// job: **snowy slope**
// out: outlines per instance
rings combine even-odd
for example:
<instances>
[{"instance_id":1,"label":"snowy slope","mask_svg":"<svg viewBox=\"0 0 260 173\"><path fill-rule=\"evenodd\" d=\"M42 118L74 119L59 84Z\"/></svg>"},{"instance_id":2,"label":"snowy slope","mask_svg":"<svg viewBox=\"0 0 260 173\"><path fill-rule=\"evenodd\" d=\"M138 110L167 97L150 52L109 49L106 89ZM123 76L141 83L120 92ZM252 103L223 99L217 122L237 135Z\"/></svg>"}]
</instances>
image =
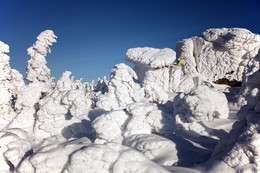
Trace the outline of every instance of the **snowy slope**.
<instances>
[{"instance_id":1,"label":"snowy slope","mask_svg":"<svg viewBox=\"0 0 260 173\"><path fill-rule=\"evenodd\" d=\"M40 33L36 41L27 51L30 56L26 73L26 85L21 74L9 66L9 46L0 41L0 172L40 173L45 172L64 172L123 173L130 172L149 173L184 172L188 173L209 172L259 172L260 139L259 135L260 105L260 72L259 67L260 53L260 35L252 33L246 29L236 28L218 28L205 30L202 37L194 37L183 40L177 43L176 52L168 48L160 49L145 47L132 48L126 51L126 60L134 64L133 69L123 63L115 65L111 72L109 81L101 79L95 84L84 83L71 77L71 72L65 71L57 82L53 82L45 57L50 53L50 46L56 42L57 37L50 29ZM220 79L242 82L242 87L233 87L217 84ZM185 61L185 66L179 66L172 63L176 58L180 58Z\"/></svg>"}]
</instances>

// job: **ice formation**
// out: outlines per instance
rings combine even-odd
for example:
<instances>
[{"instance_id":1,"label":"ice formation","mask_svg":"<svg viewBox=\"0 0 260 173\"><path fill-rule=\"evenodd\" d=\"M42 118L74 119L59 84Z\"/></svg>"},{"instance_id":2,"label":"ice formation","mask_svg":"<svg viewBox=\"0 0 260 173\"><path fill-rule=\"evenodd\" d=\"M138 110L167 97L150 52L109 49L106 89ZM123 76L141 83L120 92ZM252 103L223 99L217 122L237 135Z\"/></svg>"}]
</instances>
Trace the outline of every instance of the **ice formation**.
<instances>
[{"instance_id":1,"label":"ice formation","mask_svg":"<svg viewBox=\"0 0 260 173\"><path fill-rule=\"evenodd\" d=\"M142 87L147 87L155 89L153 90L173 91L175 90L180 81L181 70L178 66L173 66L173 62L176 58L176 53L172 50L168 48L160 49L145 47L143 48L132 48L127 50L126 55L126 60L134 64L135 65L134 69L137 74L139 83L141 83Z\"/></svg>"},{"instance_id":2,"label":"ice formation","mask_svg":"<svg viewBox=\"0 0 260 173\"><path fill-rule=\"evenodd\" d=\"M5 53L9 53L9 46L6 44L0 41L0 90L1 94L0 103L0 111L1 109L0 118L0 129L4 128L5 127L15 118L16 114L15 110L14 109L14 102L18 95L20 90L24 85L23 79L21 74L16 70L11 68L9 63L10 57Z\"/></svg>"},{"instance_id":3,"label":"ice formation","mask_svg":"<svg viewBox=\"0 0 260 173\"><path fill-rule=\"evenodd\" d=\"M50 50L49 46L56 41L56 37L52 30L46 30L39 35L36 42L28 49L28 53L31 57L26 70L26 85L22 76L18 71L10 68L8 55L9 46L0 41L0 172L17 172L21 173L40 172L99 172L116 173L131 172L150 173L183 172L187 173L210 172L259 172L260 138L259 132L260 100L260 72L259 68L260 52L260 35L252 33L246 29L236 28L218 28L206 30L201 37L194 37L182 40L176 44L176 52L169 48L160 49L147 47L130 48L126 53L126 61L134 63L134 69L122 63L115 65L110 74L110 80L98 79L97 84L93 81L89 83L82 83L82 79L74 80L69 71L65 71L56 83L52 81L45 57ZM237 82L242 82L242 87L234 87L219 84L222 80ZM177 57L185 61L185 66L180 66L173 63Z\"/></svg>"},{"instance_id":4,"label":"ice formation","mask_svg":"<svg viewBox=\"0 0 260 173\"><path fill-rule=\"evenodd\" d=\"M233 129L228 136L220 141L216 147L212 154L212 158L218 161L214 162L223 162L227 165L233 168L238 172L260 172L260 136L259 132L260 108L260 73L260 69L258 71L247 77L244 82L247 82L242 89L242 91L246 96L247 104L241 108L241 109L238 113L239 120L233 125Z\"/></svg>"},{"instance_id":5,"label":"ice formation","mask_svg":"<svg viewBox=\"0 0 260 173\"><path fill-rule=\"evenodd\" d=\"M174 112L176 120L176 124L181 131L184 130L199 134L208 135L206 130L202 122L208 121L212 121L217 118L220 119L227 119L229 114L228 102L225 95L221 92L217 91L214 87L211 88L206 85L199 85L197 88L187 93L181 93L175 97L174 102Z\"/></svg>"},{"instance_id":6,"label":"ice formation","mask_svg":"<svg viewBox=\"0 0 260 173\"><path fill-rule=\"evenodd\" d=\"M89 120L88 115L89 111L93 108L93 102L83 90L78 89L74 88L76 83L70 78L71 72L66 71L57 82L57 85L53 91L51 92L44 98L39 101L39 109L36 114L35 129L34 131L40 138L61 135L66 138L70 138L76 135L80 136L84 136L84 133L88 133L87 130L87 125Z\"/></svg>"},{"instance_id":7,"label":"ice formation","mask_svg":"<svg viewBox=\"0 0 260 173\"><path fill-rule=\"evenodd\" d=\"M209 29L204 32L202 37L194 37L183 40L177 43L176 50L177 56L184 60L186 64L183 68L184 73L188 75L193 74L199 74L203 76L206 80L211 81L216 81L223 78L230 80L242 81L243 77L250 74L254 73L258 68L258 62L253 59L257 54L260 47L260 35L252 33L246 29L238 28L218 28L216 29Z\"/></svg>"},{"instance_id":8,"label":"ice formation","mask_svg":"<svg viewBox=\"0 0 260 173\"><path fill-rule=\"evenodd\" d=\"M111 75L110 73L111 78L110 82L107 85L107 92L104 94L99 96L97 104L96 103L97 107L106 110L113 110L125 108L127 104L129 104L139 100L139 98L142 98L143 93L141 88L139 84L134 81L138 79L137 78L136 73L128 66L122 63L121 64L114 65L116 66L111 70Z\"/></svg>"}]
</instances>

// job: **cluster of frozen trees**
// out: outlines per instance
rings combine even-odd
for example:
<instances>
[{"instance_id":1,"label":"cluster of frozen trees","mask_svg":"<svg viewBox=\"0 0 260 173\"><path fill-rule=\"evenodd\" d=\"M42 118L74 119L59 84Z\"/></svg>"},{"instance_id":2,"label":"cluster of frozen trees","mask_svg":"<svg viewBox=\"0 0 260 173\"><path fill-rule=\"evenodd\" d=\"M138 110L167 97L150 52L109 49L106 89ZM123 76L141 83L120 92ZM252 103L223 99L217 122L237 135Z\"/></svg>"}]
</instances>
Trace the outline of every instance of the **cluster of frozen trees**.
<instances>
[{"instance_id":1,"label":"cluster of frozen trees","mask_svg":"<svg viewBox=\"0 0 260 173\"><path fill-rule=\"evenodd\" d=\"M69 71L65 71L56 83L52 79L45 57L50 51L50 46L56 42L57 36L50 30L46 30L39 35L36 42L27 50L30 57L26 71L25 83L22 75L16 70L10 68L8 52L9 46L0 41L0 172L83 172L109 172L113 173L132 172L217 172L224 169L230 172L260 172L260 90L260 72L259 68L260 52L260 35L252 33L246 29L236 28L207 29L201 37L192 37L178 42L176 46L176 52L169 48L159 49L147 47L127 49L125 60L134 64L133 69L123 63L115 65L110 74L110 80L100 78L96 84L82 83L81 80L74 80ZM230 81L242 82L242 87L238 88L218 84L223 79ZM174 65L176 55L187 63L183 66ZM185 150L191 151L187 157Z\"/></svg>"}]
</instances>

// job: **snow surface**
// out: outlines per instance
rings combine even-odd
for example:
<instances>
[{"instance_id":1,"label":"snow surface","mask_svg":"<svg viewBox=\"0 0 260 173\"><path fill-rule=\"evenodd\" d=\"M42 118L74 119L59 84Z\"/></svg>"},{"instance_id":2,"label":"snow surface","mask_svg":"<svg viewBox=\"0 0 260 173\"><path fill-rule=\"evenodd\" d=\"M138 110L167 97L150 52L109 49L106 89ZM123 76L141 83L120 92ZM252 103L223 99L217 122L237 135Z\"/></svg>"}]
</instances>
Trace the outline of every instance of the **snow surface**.
<instances>
[{"instance_id":1,"label":"snow surface","mask_svg":"<svg viewBox=\"0 0 260 173\"><path fill-rule=\"evenodd\" d=\"M43 31L37 38L36 42L27 50L31 57L28 61L25 83L21 74L16 69L11 69L8 56L9 46L0 40L0 172L38 173L51 172L129 173L129 172L150 173L183 172L187 173L210 172L260 172L260 91L260 72L259 68L260 52L260 35L252 33L246 29L238 28L217 28L205 30L202 37L192 37L178 42L176 46L176 52L168 48L160 49L146 47L142 48L132 48L126 51L126 60L134 64L133 69L123 63L115 65L111 72L109 81L104 78L92 83L81 83L82 79L74 80L69 71L65 71L57 82L53 82L45 57L50 53L50 46L56 42L57 36L50 30ZM220 79L234 80L242 82L242 87L233 87L213 83ZM180 58L187 63L183 66L178 66L173 63L176 58Z\"/></svg>"}]
</instances>

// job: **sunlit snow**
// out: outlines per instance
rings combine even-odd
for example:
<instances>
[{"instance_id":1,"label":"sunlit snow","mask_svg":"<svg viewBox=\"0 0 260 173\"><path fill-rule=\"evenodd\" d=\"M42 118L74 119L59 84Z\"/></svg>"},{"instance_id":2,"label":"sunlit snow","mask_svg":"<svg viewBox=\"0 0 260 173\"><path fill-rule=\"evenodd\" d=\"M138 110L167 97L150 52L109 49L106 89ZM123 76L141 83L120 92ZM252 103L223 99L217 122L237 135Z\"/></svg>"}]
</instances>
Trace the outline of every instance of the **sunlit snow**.
<instances>
[{"instance_id":1,"label":"sunlit snow","mask_svg":"<svg viewBox=\"0 0 260 173\"><path fill-rule=\"evenodd\" d=\"M135 64L133 69L124 63L116 64L111 71L109 82L105 77L96 83L84 83L71 77L72 72L65 71L56 83L54 82L47 64L46 57L50 50L50 46L58 39L52 30L43 31L37 38L36 42L27 50L31 58L28 61L25 80L18 71L10 68L9 46L0 40L0 172L41 173L45 172L52 173L86 172L91 173L155 173L178 172L192 173L205 172L260 172L260 72L259 68L260 54L260 35L252 33L246 29L238 28L218 28L206 30L201 37L197 36L179 41L176 46L176 52L168 48L160 49L147 47L129 48L126 53L126 61ZM218 82L223 79L227 81L243 82L241 87L225 85ZM174 63L175 58L181 58L186 64L181 66Z\"/></svg>"}]
</instances>

